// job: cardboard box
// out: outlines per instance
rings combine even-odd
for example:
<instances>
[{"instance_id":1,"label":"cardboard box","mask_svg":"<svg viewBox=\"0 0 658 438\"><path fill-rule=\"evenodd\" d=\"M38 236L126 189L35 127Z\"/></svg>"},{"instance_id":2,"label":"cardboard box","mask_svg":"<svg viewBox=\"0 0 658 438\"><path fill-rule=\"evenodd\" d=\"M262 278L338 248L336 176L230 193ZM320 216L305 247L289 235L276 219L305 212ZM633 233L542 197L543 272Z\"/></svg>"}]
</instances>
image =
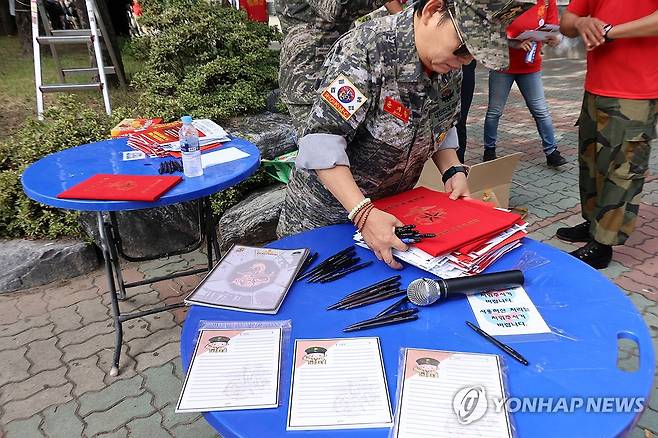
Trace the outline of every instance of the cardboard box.
<instances>
[{"instance_id":1,"label":"cardboard box","mask_svg":"<svg viewBox=\"0 0 658 438\"><path fill-rule=\"evenodd\" d=\"M492 202L498 207L505 208L509 208L509 198L510 186L515 169L522 155L521 151L513 154L498 158L494 160L477 164L470 167L469 174L467 178L472 197L487 202ZM426 163L416 186L422 186L436 190L443 191L444 187L441 180L441 174L434 163L430 158Z\"/></svg>"}]
</instances>

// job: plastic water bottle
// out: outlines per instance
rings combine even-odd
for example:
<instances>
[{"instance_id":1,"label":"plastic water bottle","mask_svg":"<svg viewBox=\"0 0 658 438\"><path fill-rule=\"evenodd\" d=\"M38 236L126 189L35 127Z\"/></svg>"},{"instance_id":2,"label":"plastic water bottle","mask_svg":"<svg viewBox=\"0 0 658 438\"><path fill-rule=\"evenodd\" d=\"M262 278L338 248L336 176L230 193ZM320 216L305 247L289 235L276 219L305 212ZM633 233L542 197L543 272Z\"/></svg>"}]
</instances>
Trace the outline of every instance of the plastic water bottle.
<instances>
[{"instance_id":1,"label":"plastic water bottle","mask_svg":"<svg viewBox=\"0 0 658 438\"><path fill-rule=\"evenodd\" d=\"M203 175L203 169L201 159L201 154L199 144L198 130L192 125L192 116L183 116L181 119L183 125L179 131L180 147L182 158L184 174L187 177L195 177Z\"/></svg>"},{"instance_id":2,"label":"plastic water bottle","mask_svg":"<svg viewBox=\"0 0 658 438\"><path fill-rule=\"evenodd\" d=\"M531 44L531 49L526 52L525 59L525 63L530 64L534 62L537 51L537 49L538 45L536 41L532 41Z\"/></svg>"}]
</instances>

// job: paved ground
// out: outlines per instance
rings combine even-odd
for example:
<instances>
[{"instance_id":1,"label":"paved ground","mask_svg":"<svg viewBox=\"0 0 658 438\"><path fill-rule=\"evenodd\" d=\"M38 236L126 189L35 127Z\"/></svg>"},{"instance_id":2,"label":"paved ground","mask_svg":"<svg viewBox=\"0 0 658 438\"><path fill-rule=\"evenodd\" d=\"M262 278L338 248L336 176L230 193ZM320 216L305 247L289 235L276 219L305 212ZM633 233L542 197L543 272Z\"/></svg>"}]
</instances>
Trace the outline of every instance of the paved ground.
<instances>
[{"instance_id":1,"label":"paved ground","mask_svg":"<svg viewBox=\"0 0 658 438\"><path fill-rule=\"evenodd\" d=\"M106 373L110 366L113 341L112 326L107 307L109 299L103 273L98 271L88 276L23 292L0 296L0 437L146 437L209 437L215 435L200 416L174 414L173 409L181 386L181 367L179 355L180 326L185 316L183 309L129 322L125 327L127 344L123 350L121 376L112 379ZM553 60L546 63L545 78L546 91L556 127L561 151L571 162L559 170L547 169L533 122L517 90L513 92L501 122L499 152L524 151L526 155L517 172L510 204L529 207L533 237L564 249L572 248L552 238L557 226L579 223L576 174L576 132L573 126L579 110L584 66L582 61ZM657 294L658 254L658 179L653 174L647 182L639 227L626 246L616 251L614 262L604 273L620 286L642 313L651 329L656 349L658 318ZM138 309L162 302L175 302L199 280L188 278L133 289L123 307ZM472 163L480 161L482 128L486 104L486 72L479 69L477 91L470 115L468 160ZM203 256L197 253L190 256L127 266L126 277L136 280L203 263ZM649 410L643 415L633 437L650 436L658 431L658 400L654 397ZM655 174L658 163L654 147L652 169Z\"/></svg>"}]
</instances>

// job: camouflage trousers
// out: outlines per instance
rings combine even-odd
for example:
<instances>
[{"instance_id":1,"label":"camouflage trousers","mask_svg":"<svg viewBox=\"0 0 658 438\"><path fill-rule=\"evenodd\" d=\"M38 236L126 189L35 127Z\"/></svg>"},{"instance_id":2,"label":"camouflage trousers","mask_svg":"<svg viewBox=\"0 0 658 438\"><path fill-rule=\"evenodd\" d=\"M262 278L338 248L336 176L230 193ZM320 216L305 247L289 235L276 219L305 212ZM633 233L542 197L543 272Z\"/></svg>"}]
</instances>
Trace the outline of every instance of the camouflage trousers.
<instances>
[{"instance_id":1,"label":"camouflage trousers","mask_svg":"<svg viewBox=\"0 0 658 438\"><path fill-rule=\"evenodd\" d=\"M585 92L579 120L579 182L582 216L591 222L590 234L599 243L611 245L623 244L635 228L641 195L648 168L651 140L656 139L657 105L658 99L648 100L639 100L604 97Z\"/></svg>"}]
</instances>

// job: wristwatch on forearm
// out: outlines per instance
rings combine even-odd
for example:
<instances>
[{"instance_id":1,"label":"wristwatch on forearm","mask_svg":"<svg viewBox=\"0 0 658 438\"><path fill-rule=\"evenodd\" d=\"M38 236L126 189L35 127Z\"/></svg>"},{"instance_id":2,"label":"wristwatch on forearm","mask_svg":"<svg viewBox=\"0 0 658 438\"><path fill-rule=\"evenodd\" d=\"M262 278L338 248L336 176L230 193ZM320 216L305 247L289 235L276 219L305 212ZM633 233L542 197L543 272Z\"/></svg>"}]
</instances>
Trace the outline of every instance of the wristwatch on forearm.
<instances>
[{"instance_id":1,"label":"wristwatch on forearm","mask_svg":"<svg viewBox=\"0 0 658 438\"><path fill-rule=\"evenodd\" d=\"M608 35L610 31L613 27L613 25L609 24L608 24L603 27L604 34L603 34L605 42L608 43L614 41L613 39L608 36Z\"/></svg>"},{"instance_id":2,"label":"wristwatch on forearm","mask_svg":"<svg viewBox=\"0 0 658 438\"><path fill-rule=\"evenodd\" d=\"M444 184L457 173L461 172L465 174L467 177L468 173L468 170L466 166L463 166L459 165L457 166L451 166L450 168L446 169L442 176L442 180Z\"/></svg>"}]
</instances>

